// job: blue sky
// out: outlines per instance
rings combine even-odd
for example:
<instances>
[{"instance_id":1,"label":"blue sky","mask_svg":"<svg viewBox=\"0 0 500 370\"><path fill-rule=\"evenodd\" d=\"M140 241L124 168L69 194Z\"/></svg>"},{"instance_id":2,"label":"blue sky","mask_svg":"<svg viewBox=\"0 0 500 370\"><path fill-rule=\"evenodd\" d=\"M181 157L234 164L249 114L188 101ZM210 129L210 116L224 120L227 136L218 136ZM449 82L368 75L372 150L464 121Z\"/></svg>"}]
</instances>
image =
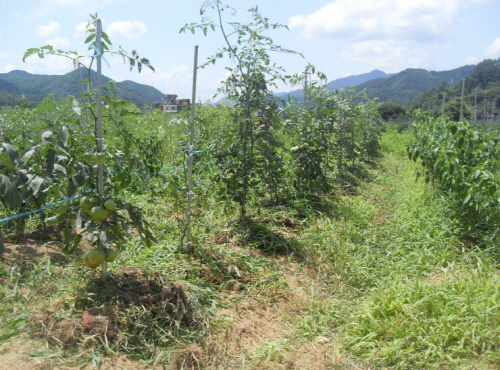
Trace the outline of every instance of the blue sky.
<instances>
[{"instance_id":1,"label":"blue sky","mask_svg":"<svg viewBox=\"0 0 500 370\"><path fill-rule=\"evenodd\" d=\"M467 64L475 64L483 59L500 57L500 1L493 0L240 0L225 0L224 3L238 9L236 17L224 11L224 21L248 22L249 18L247 10L256 5L261 13L271 21L288 25L290 30L276 30L268 33L278 45L301 52L305 58L295 55L276 54L273 59L290 73L302 71L309 62L327 75L329 80L379 69L387 73L398 72L407 68L422 68L439 71L452 69ZM90 14L98 14L116 49L119 45L129 52L134 49L142 56L149 58L156 71L130 72L119 57L106 57L111 66L103 65L103 73L117 81L130 80L151 85L165 93L174 93L182 97L190 98L194 44L199 46L199 61L203 62L224 44L220 33L209 32L207 36L189 33L179 34L179 30L184 24L201 20L199 10L202 0L0 0L0 74L18 69L37 74L65 74L73 69L72 61L59 57L40 59L31 56L24 64L21 57L28 48L50 44L60 49L77 51L82 54L89 54L83 44L85 37L85 26ZM231 60L225 59L198 72L198 97L205 101L211 98L228 72L224 67L233 65ZM207 11L206 16L215 19L215 11ZM289 91L291 87L279 86L279 91Z\"/></svg>"}]
</instances>

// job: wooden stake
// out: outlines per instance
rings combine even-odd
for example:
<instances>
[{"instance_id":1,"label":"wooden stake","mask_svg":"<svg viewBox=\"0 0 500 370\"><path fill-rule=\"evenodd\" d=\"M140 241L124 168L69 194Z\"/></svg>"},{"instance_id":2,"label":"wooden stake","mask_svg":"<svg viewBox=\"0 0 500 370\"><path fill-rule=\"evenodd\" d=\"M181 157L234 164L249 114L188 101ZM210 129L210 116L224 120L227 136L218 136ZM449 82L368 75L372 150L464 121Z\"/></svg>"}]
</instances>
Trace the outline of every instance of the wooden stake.
<instances>
[{"instance_id":1,"label":"wooden stake","mask_svg":"<svg viewBox=\"0 0 500 370\"><path fill-rule=\"evenodd\" d=\"M96 43L97 55L96 59L97 63L97 116L97 149L98 153L101 153L103 149L102 142L102 96L101 85L102 61L101 57L102 53L101 46L101 42L102 24L101 19L97 19L96 38ZM98 165L98 191L99 199L102 203L103 193L103 166ZM103 260L102 267L101 276L103 280L106 279L107 273L107 262ZM104 251L106 249L101 243L101 247Z\"/></svg>"},{"instance_id":2,"label":"wooden stake","mask_svg":"<svg viewBox=\"0 0 500 370\"><path fill-rule=\"evenodd\" d=\"M191 204L193 192L192 191L192 160L194 140L194 132L195 110L196 93L197 71L198 46L196 44L194 54L193 80L192 91L191 116L190 133L189 158L188 171L188 181L187 204L187 208L186 219L187 223L186 232L186 251L190 251L192 247L191 244L191 229L190 225L191 219Z\"/></svg>"}]
</instances>

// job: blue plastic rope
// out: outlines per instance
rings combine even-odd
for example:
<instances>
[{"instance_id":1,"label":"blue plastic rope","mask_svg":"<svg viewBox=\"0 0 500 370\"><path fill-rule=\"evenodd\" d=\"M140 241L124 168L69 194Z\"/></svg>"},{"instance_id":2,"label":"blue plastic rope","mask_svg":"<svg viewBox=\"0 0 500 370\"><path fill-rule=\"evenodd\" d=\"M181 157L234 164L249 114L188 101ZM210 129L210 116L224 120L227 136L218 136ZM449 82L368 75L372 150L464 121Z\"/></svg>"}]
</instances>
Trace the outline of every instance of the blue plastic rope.
<instances>
[{"instance_id":1,"label":"blue plastic rope","mask_svg":"<svg viewBox=\"0 0 500 370\"><path fill-rule=\"evenodd\" d=\"M16 219L25 216L33 214L42 211L46 209L63 203L67 201L64 200L49 204L40 208L40 209L30 211L19 214L5 218L0 220L0 223L3 222ZM69 202L70 201L77 198L82 196L82 194L80 194L73 197L69 198Z\"/></svg>"},{"instance_id":2,"label":"blue plastic rope","mask_svg":"<svg viewBox=\"0 0 500 370\"><path fill-rule=\"evenodd\" d=\"M107 63L108 67L110 67L109 63L107 61L101 52L92 44L90 45L97 53L97 55L89 55L89 57L94 58L98 57L96 56L101 56L103 60Z\"/></svg>"},{"instance_id":3,"label":"blue plastic rope","mask_svg":"<svg viewBox=\"0 0 500 370\"><path fill-rule=\"evenodd\" d=\"M40 209L30 211L19 214L5 218L0 220L0 223L12 220L39 212L51 207L61 204L65 202L64 200L49 204L40 208ZM187 166L174 166L172 167L162 167L162 169L168 169L179 170ZM82 196L82 193L73 197L69 198L69 202L70 201ZM107 173L113 175L119 174L117 171L112 170ZM202 152L204 151L193 151L191 155ZM207 163L211 164L216 162L215 161L207 162ZM139 169L135 169L134 172L140 171ZM160 174L163 172L159 172L156 174ZM164 172L170 172L169 170ZM150 174L155 174L154 172Z\"/></svg>"},{"instance_id":4,"label":"blue plastic rope","mask_svg":"<svg viewBox=\"0 0 500 370\"><path fill-rule=\"evenodd\" d=\"M192 156L194 154L201 153L204 151L192 151L190 155L187 155L187 152L189 151L185 151L185 156L188 158Z\"/></svg>"}]
</instances>

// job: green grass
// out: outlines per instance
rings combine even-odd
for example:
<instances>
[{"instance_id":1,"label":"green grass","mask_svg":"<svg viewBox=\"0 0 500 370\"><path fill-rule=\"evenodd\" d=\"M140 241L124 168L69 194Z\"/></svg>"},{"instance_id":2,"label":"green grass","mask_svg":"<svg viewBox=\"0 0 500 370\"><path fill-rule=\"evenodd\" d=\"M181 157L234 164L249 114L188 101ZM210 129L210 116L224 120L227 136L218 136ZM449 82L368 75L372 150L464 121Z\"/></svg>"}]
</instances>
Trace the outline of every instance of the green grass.
<instances>
[{"instance_id":1,"label":"green grass","mask_svg":"<svg viewBox=\"0 0 500 370\"><path fill-rule=\"evenodd\" d=\"M405 159L403 143L409 138L390 132L383 137L385 159L378 165L376 181L364 185L360 195L343 198L337 219L321 218L305 237L306 243L322 257L323 276L334 288L339 286L338 280L348 286L342 289L343 295L334 292L329 307L323 305L315 322L321 324L316 333L326 332L327 326L336 328L332 331L341 337L344 350L359 357L376 368L383 366L399 369L432 368L474 368L481 365L494 367L500 364L499 338L500 322L500 277L497 270L497 261L484 250L465 244L460 240L463 230L459 221L453 218L452 204L442 195L425 185L423 181L415 182L416 165ZM312 319L309 315L299 326L303 326ZM311 313L319 309L311 304Z\"/></svg>"},{"instance_id":2,"label":"green grass","mask_svg":"<svg viewBox=\"0 0 500 370\"><path fill-rule=\"evenodd\" d=\"M212 193L209 177L198 183L194 205L193 239L196 253L184 254L181 247L184 225L181 213L184 196L177 201L168 195L153 197L145 191L140 194L125 194L125 198L141 206L160 242L149 248L136 238L130 238L109 270L111 275L126 267L140 268L168 283L179 282L187 287L196 310L197 326L183 326L174 321L160 321L149 308L130 307L117 313L118 318L138 324L127 328L121 340L112 343L96 342L81 352L76 348L62 349L52 344L32 355L49 359L54 366L98 365L119 353L127 353L151 366L174 360L188 343L201 347L210 333L225 333L227 322L216 315L221 308L238 307L240 303L254 298L271 308L291 291L283 267L292 267L315 283L303 287L307 300L281 314L289 331L282 337L256 344L256 353L243 353L245 361L239 363L233 359L223 362L235 368L280 368L302 346L321 336L329 337L332 354L350 358L336 368L451 369L499 368L500 362L500 279L497 253L462 239L463 228L459 220L454 218L453 203L421 180L415 182L415 172L420 165L407 161L405 147L411 140L411 133L389 129L382 137L383 158L375 164L367 165L368 179L349 195L337 189L319 204L297 199L283 205L268 207L255 202L248 213L251 218L247 229L238 226L236 205L218 201ZM50 311L53 316L62 319L80 318L83 311L94 305L123 304L113 291L101 286L99 276L85 268L80 260L70 257L68 262L56 263L47 258L16 263L6 261L0 268L0 343L12 340L28 330L31 334L30 315ZM230 290L236 285L242 288L237 294ZM218 235L226 244L214 242Z\"/></svg>"}]
</instances>

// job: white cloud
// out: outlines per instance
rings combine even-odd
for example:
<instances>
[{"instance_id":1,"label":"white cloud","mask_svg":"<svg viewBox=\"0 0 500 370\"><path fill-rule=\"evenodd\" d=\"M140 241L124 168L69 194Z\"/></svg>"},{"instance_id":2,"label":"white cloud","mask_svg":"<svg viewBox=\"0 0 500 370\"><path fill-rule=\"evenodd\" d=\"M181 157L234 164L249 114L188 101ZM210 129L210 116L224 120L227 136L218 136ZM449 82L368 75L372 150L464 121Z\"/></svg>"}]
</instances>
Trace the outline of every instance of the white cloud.
<instances>
[{"instance_id":1,"label":"white cloud","mask_svg":"<svg viewBox=\"0 0 500 370\"><path fill-rule=\"evenodd\" d=\"M492 58L496 58L500 57L500 37L497 37L491 45L487 46L486 50L484 54L487 57Z\"/></svg>"},{"instance_id":2,"label":"white cloud","mask_svg":"<svg viewBox=\"0 0 500 370\"><path fill-rule=\"evenodd\" d=\"M83 22L76 25L75 26L75 30L74 37L83 38L85 37L86 33L86 29L88 22Z\"/></svg>"},{"instance_id":3,"label":"white cloud","mask_svg":"<svg viewBox=\"0 0 500 370\"><path fill-rule=\"evenodd\" d=\"M48 6L59 7L70 7L74 6L75 7L86 6L87 9L96 9L108 6L116 3L118 0L43 0L43 4Z\"/></svg>"},{"instance_id":4,"label":"white cloud","mask_svg":"<svg viewBox=\"0 0 500 370\"><path fill-rule=\"evenodd\" d=\"M55 38L51 40L47 40L46 42L48 45L52 45L55 49L66 49L70 47L70 42L68 38L64 38L56 37Z\"/></svg>"},{"instance_id":5,"label":"white cloud","mask_svg":"<svg viewBox=\"0 0 500 370\"><path fill-rule=\"evenodd\" d=\"M9 64L7 65L3 68L2 73L7 73L11 71L16 69L15 65Z\"/></svg>"},{"instance_id":6,"label":"white cloud","mask_svg":"<svg viewBox=\"0 0 500 370\"><path fill-rule=\"evenodd\" d=\"M303 27L303 35L308 38L323 38L344 39L358 41L395 39L402 40L427 41L439 39L451 32L451 28L458 14L459 0L420 0L416 1L386 0L382 1L378 0L338 0L324 6L314 14L302 15L297 15L290 18L289 27Z\"/></svg>"},{"instance_id":7,"label":"white cloud","mask_svg":"<svg viewBox=\"0 0 500 370\"><path fill-rule=\"evenodd\" d=\"M26 59L26 62L22 69L34 74L66 74L74 69L72 60L63 57L51 55L52 56L47 56L42 60L35 55Z\"/></svg>"},{"instance_id":8,"label":"white cloud","mask_svg":"<svg viewBox=\"0 0 500 370\"><path fill-rule=\"evenodd\" d=\"M145 83L153 85L158 89L163 92L170 93L175 93L181 88L185 88L185 86L188 86L192 78L192 73L189 72L188 65L182 65L169 70L165 71L160 68L156 68L154 73L150 73L142 74L146 71L150 71L146 67L141 74L141 80L144 81L140 83Z\"/></svg>"},{"instance_id":9,"label":"white cloud","mask_svg":"<svg viewBox=\"0 0 500 370\"><path fill-rule=\"evenodd\" d=\"M145 23L137 21L120 21L112 23L107 29L106 32L111 39L121 39L125 38L130 39L139 39L140 35L141 35L147 32Z\"/></svg>"},{"instance_id":10,"label":"white cloud","mask_svg":"<svg viewBox=\"0 0 500 370\"><path fill-rule=\"evenodd\" d=\"M465 60L464 63L467 65L474 65L478 63L479 61L479 59L473 56L469 55L468 55Z\"/></svg>"},{"instance_id":11,"label":"white cloud","mask_svg":"<svg viewBox=\"0 0 500 370\"><path fill-rule=\"evenodd\" d=\"M31 14L26 15L24 18L27 20L35 19L38 18L42 17L48 13L45 11L38 11L38 12Z\"/></svg>"},{"instance_id":12,"label":"white cloud","mask_svg":"<svg viewBox=\"0 0 500 370\"><path fill-rule=\"evenodd\" d=\"M38 36L49 36L54 34L57 33L60 28L60 23L52 21L47 25L41 25L37 26L37 28L35 32Z\"/></svg>"},{"instance_id":13,"label":"white cloud","mask_svg":"<svg viewBox=\"0 0 500 370\"><path fill-rule=\"evenodd\" d=\"M364 70L380 69L387 73L392 72L398 72L407 68L430 68L429 62L432 54L430 48L426 48L414 42L409 43L391 39L393 40L386 40L364 41L352 43L350 50L342 51L341 58L351 65L355 65Z\"/></svg>"}]
</instances>

